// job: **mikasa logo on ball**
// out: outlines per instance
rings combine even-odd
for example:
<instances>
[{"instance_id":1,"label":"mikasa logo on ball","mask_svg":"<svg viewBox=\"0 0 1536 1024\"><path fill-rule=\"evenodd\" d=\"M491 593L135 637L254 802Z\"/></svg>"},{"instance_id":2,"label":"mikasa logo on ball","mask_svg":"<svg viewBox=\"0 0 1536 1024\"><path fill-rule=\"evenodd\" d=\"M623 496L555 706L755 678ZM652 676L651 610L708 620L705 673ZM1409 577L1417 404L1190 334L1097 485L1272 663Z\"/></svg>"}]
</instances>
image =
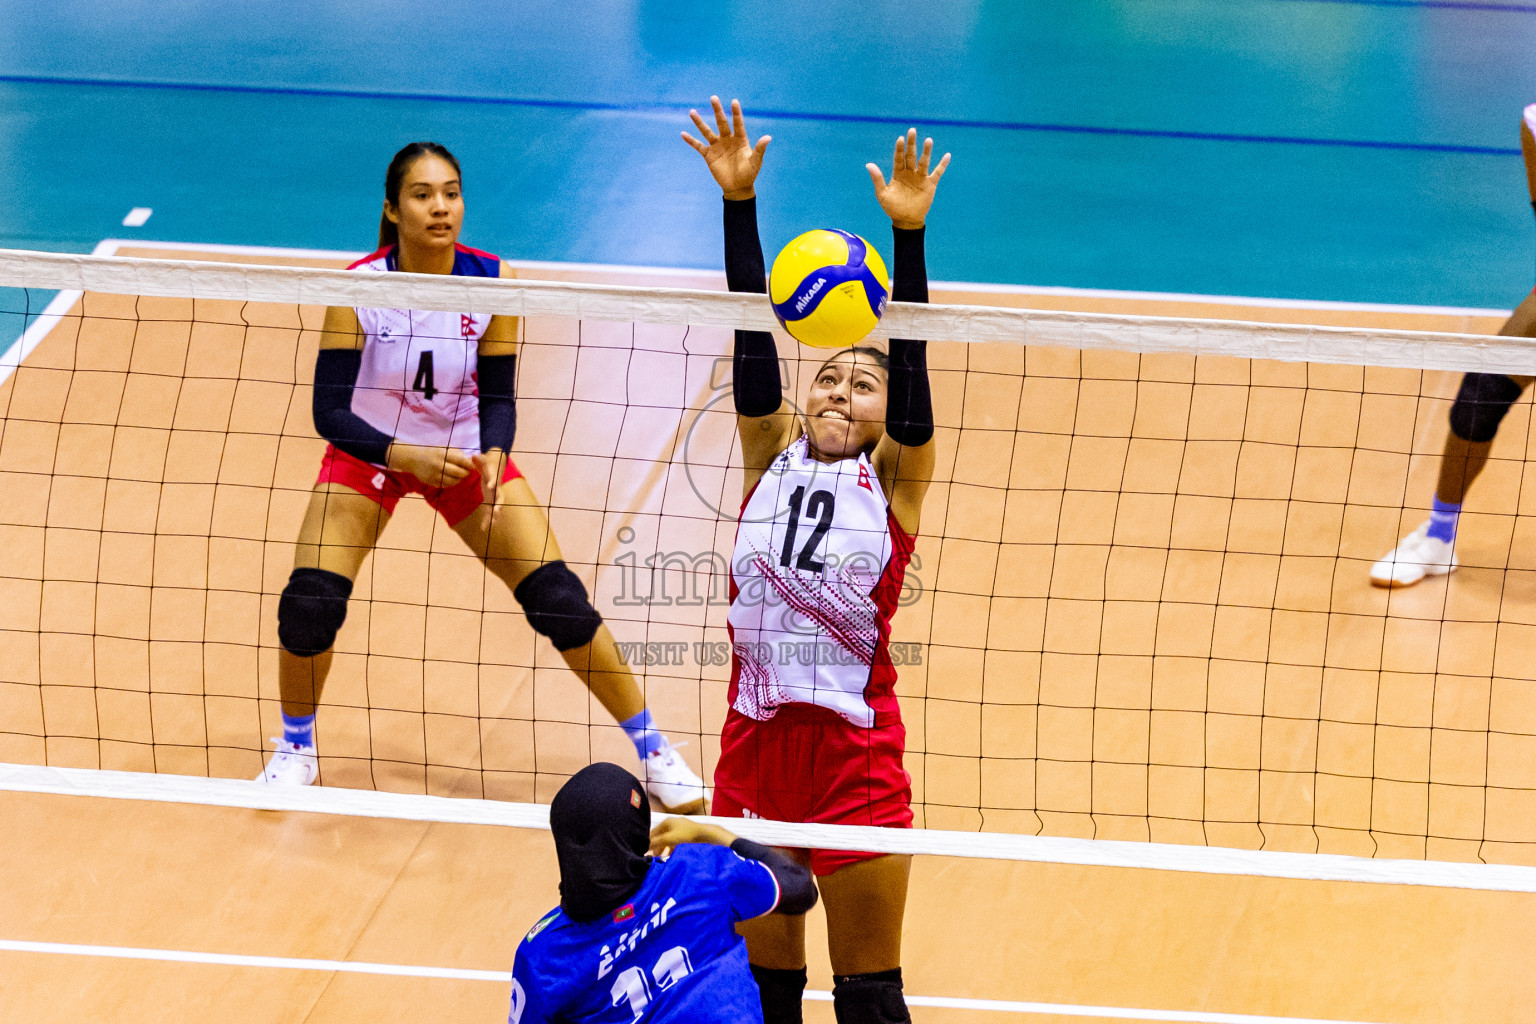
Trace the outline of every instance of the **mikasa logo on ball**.
<instances>
[{"instance_id":1,"label":"mikasa logo on ball","mask_svg":"<svg viewBox=\"0 0 1536 1024\"><path fill-rule=\"evenodd\" d=\"M805 294L797 300L795 307L797 313L803 313L806 307L818 293L825 284L825 278L818 277Z\"/></svg>"}]
</instances>

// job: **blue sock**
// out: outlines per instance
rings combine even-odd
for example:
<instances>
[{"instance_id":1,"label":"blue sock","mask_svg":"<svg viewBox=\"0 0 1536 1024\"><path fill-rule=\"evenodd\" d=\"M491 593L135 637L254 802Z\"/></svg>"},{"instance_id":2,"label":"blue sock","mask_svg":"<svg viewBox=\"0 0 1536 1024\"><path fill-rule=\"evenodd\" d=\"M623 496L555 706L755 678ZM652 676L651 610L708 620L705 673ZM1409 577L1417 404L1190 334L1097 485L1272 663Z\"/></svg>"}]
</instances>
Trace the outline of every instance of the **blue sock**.
<instances>
[{"instance_id":1,"label":"blue sock","mask_svg":"<svg viewBox=\"0 0 1536 1024\"><path fill-rule=\"evenodd\" d=\"M655 752L663 749L668 745L665 736L655 727L650 711L646 709L620 725L634 745L638 755L642 761Z\"/></svg>"},{"instance_id":2,"label":"blue sock","mask_svg":"<svg viewBox=\"0 0 1536 1024\"><path fill-rule=\"evenodd\" d=\"M1432 507L1427 535L1432 538L1449 543L1453 542L1462 505L1446 503L1435 497L1432 502Z\"/></svg>"},{"instance_id":3,"label":"blue sock","mask_svg":"<svg viewBox=\"0 0 1536 1024\"><path fill-rule=\"evenodd\" d=\"M313 713L307 716L293 717L283 712L282 719L284 730L284 741L299 746L313 746L315 717Z\"/></svg>"}]
</instances>

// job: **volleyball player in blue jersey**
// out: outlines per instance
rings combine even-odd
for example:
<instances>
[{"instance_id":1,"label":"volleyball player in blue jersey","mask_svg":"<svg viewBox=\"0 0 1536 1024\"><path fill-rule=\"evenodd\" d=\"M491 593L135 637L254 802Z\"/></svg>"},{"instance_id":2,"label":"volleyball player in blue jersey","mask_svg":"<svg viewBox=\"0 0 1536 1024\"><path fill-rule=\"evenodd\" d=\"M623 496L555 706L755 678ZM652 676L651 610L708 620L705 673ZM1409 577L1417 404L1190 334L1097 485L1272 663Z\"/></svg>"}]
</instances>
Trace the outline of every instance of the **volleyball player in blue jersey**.
<instances>
[{"instance_id":1,"label":"volleyball player in blue jersey","mask_svg":"<svg viewBox=\"0 0 1536 1024\"><path fill-rule=\"evenodd\" d=\"M804 915L818 897L809 871L782 853L736 837L720 828L672 817L651 832L649 805L639 781L617 765L599 762L581 770L566 783L550 806L550 821L560 867L560 905L534 925L518 948L513 972L509 1024L762 1024L759 994L736 922L772 913Z\"/></svg>"}]
</instances>

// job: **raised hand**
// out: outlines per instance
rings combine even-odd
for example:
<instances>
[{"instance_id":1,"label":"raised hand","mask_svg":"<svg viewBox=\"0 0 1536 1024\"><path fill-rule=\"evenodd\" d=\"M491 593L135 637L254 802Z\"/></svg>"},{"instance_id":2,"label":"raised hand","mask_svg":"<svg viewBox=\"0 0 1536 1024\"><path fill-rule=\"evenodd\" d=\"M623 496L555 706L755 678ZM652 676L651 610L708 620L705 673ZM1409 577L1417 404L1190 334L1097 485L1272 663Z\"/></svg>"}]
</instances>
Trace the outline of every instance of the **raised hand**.
<instances>
[{"instance_id":1,"label":"raised hand","mask_svg":"<svg viewBox=\"0 0 1536 1024\"><path fill-rule=\"evenodd\" d=\"M652 829L649 852L655 855L665 854L677 845L688 843L709 843L729 847L736 837L719 826L709 825L679 816L670 816Z\"/></svg>"},{"instance_id":2,"label":"raised hand","mask_svg":"<svg viewBox=\"0 0 1536 1024\"><path fill-rule=\"evenodd\" d=\"M731 101L731 120L727 121L720 99L712 95L711 100L717 131L711 131L697 110L690 110L690 116L707 144L684 131L681 138L703 156L712 175L722 189L725 198L735 200L751 198L755 195L754 186L756 176L761 168L764 154L772 136L761 136L754 146L748 138L739 101Z\"/></svg>"},{"instance_id":3,"label":"raised hand","mask_svg":"<svg viewBox=\"0 0 1536 1024\"><path fill-rule=\"evenodd\" d=\"M931 138L925 138L920 157L917 148L917 133L914 127L903 136L898 136L895 145L891 178L888 184L877 164L869 163L866 168L874 185L877 200L897 228L914 229L923 227L938 185L951 159L950 154L946 152L931 173L929 172L933 143Z\"/></svg>"}]
</instances>

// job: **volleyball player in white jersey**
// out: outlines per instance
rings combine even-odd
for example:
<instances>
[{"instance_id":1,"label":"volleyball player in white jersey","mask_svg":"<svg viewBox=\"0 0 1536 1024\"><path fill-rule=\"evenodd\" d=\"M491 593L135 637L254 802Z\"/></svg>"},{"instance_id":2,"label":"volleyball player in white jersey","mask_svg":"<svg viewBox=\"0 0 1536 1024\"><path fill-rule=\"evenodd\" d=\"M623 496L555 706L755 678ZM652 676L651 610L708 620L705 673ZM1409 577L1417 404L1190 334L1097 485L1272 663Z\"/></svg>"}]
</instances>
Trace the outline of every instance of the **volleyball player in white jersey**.
<instances>
[{"instance_id":1,"label":"volleyball player in white jersey","mask_svg":"<svg viewBox=\"0 0 1536 1024\"><path fill-rule=\"evenodd\" d=\"M326 314L315 373L314 415L317 432L330 442L297 540L294 569L278 605L283 736L260 778L272 783L311 784L319 778L314 716L357 572L404 494L419 493L511 589L534 629L551 640L564 659L630 736L641 760L648 793L667 811L703 811L704 786L653 723L640 690L577 576L566 566L540 503L509 456L515 428L514 373L519 327L518 318L399 309L329 308ZM457 244L464 208L459 164L446 149L434 143L413 143L398 152L387 169L379 251L352 266L359 271L432 273L487 277L512 276L496 256Z\"/></svg>"},{"instance_id":2,"label":"volleyball player in white jersey","mask_svg":"<svg viewBox=\"0 0 1536 1024\"><path fill-rule=\"evenodd\" d=\"M905 744L887 641L934 463L933 420L924 342L892 339L888 352L862 345L834 354L819 368L802 411L784 399L774 339L765 332L737 331L732 383L743 453L745 498L732 563L733 671L714 787L716 815L896 827L912 825L910 780L902 764ZM818 878L826 912L836 1015L840 1024L887 1024L909 1020L902 994L900 948L910 857L819 850L798 852ZM754 185L769 138L749 143L738 102L728 120L718 98L712 98L716 130L692 113L704 141L683 136L703 157L724 194L727 279L732 291L767 291L756 222ZM897 140L890 183L874 164L867 165L880 205L893 221L893 299L927 301L923 237L925 219L950 156L929 171L933 141L926 140L919 155L915 129ZM803 915L742 922L767 1024L800 1022L806 967Z\"/></svg>"}]
</instances>

